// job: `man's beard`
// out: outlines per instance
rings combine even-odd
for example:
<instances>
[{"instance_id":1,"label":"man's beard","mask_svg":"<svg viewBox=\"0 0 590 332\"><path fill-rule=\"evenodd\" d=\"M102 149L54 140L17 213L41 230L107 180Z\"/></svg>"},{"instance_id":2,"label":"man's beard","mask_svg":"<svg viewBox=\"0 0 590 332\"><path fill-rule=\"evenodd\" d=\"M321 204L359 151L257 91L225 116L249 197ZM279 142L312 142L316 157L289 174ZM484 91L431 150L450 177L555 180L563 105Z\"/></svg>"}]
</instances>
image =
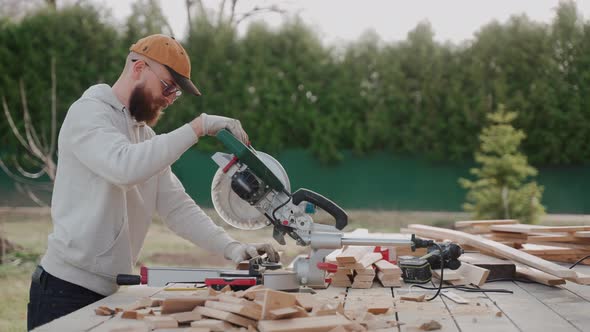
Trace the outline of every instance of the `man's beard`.
<instances>
[{"instance_id":1,"label":"man's beard","mask_svg":"<svg viewBox=\"0 0 590 332\"><path fill-rule=\"evenodd\" d=\"M129 111L136 121L140 122L144 122L151 126L156 124L165 105L161 103L156 102L152 96L148 92L144 90L144 84L135 87L131 94L129 102Z\"/></svg>"}]
</instances>

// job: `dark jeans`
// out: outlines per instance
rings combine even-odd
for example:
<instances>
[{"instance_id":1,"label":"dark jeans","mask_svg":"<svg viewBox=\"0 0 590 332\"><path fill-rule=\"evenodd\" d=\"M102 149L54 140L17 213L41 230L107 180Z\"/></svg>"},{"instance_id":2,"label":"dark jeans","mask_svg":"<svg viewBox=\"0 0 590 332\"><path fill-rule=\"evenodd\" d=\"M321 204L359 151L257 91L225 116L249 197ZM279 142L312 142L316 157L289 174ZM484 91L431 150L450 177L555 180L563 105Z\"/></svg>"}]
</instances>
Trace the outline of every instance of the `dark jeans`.
<instances>
[{"instance_id":1,"label":"dark jeans","mask_svg":"<svg viewBox=\"0 0 590 332\"><path fill-rule=\"evenodd\" d=\"M30 290L30 296L28 305L27 324L27 329L31 330L39 326L66 315L97 301L101 300L104 296L82 287L68 282L51 275L38 266L33 274Z\"/></svg>"}]
</instances>

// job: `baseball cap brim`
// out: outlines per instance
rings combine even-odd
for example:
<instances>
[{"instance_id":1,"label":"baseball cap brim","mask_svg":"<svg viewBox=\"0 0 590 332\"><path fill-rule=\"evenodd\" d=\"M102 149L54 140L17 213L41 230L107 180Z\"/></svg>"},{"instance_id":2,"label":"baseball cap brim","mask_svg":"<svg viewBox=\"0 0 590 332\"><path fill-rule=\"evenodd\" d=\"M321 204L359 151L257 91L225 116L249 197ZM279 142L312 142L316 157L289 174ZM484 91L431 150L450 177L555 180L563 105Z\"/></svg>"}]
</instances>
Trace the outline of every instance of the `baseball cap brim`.
<instances>
[{"instance_id":1,"label":"baseball cap brim","mask_svg":"<svg viewBox=\"0 0 590 332\"><path fill-rule=\"evenodd\" d=\"M185 92L192 94L196 96L201 96L201 92L198 89L190 79L179 74L168 66L165 66L173 77L173 78L180 88Z\"/></svg>"}]
</instances>

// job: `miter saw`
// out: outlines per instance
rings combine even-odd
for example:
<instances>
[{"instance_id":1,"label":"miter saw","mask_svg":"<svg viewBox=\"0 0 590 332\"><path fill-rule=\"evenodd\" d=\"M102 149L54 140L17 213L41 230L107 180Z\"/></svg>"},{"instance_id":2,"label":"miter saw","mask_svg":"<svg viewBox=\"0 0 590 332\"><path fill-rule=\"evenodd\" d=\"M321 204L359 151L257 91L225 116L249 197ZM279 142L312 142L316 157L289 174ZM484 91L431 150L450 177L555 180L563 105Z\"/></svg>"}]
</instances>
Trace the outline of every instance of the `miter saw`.
<instances>
[{"instance_id":1,"label":"miter saw","mask_svg":"<svg viewBox=\"0 0 590 332\"><path fill-rule=\"evenodd\" d=\"M281 164L271 156L244 144L237 139L227 130L221 130L216 136L231 153L216 152L212 157L219 167L213 179L211 190L214 207L224 221L237 228L247 230L254 230L273 225L273 238L282 245L286 244L285 234L295 240L298 245L311 247L312 251L309 256L300 256L293 263L293 276L300 285L316 288L326 288L326 267L323 259L335 249L341 248L345 245L385 246L406 245L414 249L432 245L432 241L418 239L414 236L396 239L361 237L346 237L341 230L347 225L348 217L345 211L335 203L318 193L302 188L292 192L288 176ZM335 220L334 225L315 224L305 208L308 203L329 213Z\"/></svg>"}]
</instances>

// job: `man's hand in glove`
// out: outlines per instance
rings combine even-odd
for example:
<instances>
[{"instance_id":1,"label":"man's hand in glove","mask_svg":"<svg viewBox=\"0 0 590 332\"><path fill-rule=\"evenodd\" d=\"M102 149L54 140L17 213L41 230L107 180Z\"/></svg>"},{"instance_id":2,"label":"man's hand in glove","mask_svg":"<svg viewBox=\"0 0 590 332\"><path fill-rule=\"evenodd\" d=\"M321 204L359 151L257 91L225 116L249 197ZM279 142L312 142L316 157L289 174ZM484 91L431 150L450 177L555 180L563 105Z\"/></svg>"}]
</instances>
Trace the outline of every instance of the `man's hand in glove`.
<instances>
[{"instance_id":1,"label":"man's hand in glove","mask_svg":"<svg viewBox=\"0 0 590 332\"><path fill-rule=\"evenodd\" d=\"M190 124L198 137L201 137L205 135L213 136L217 134L220 130L225 129L229 130L234 136L244 144L248 144L248 136L243 129L239 120L221 116L210 115L203 113L199 117L195 118Z\"/></svg>"},{"instance_id":2,"label":"man's hand in glove","mask_svg":"<svg viewBox=\"0 0 590 332\"><path fill-rule=\"evenodd\" d=\"M236 263L239 263L243 261L266 253L268 258L272 262L279 262L280 258L278 253L270 244L264 243L255 243L251 244L235 242L231 242L225 249L224 251L226 259L230 259Z\"/></svg>"}]
</instances>

